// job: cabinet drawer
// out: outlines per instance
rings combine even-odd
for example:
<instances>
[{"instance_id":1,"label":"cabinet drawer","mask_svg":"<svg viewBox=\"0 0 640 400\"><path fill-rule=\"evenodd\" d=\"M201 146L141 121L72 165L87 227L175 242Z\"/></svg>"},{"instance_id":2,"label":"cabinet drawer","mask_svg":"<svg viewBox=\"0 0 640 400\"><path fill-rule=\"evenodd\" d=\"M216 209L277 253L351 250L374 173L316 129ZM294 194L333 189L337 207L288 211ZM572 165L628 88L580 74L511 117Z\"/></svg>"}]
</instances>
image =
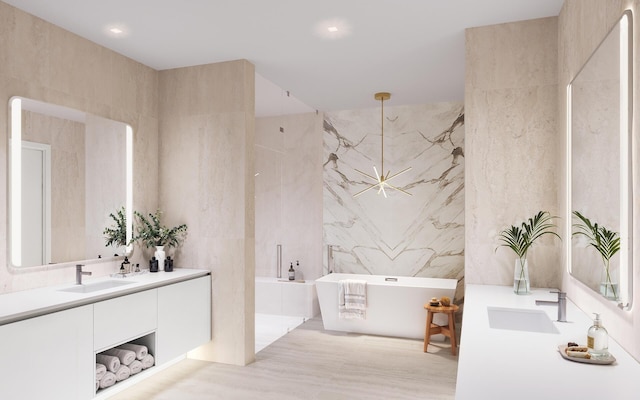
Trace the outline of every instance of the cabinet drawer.
<instances>
[{"instance_id":1,"label":"cabinet drawer","mask_svg":"<svg viewBox=\"0 0 640 400\"><path fill-rule=\"evenodd\" d=\"M187 281L158 288L158 327L156 336L157 344L157 355L156 360L159 365L175 358L211 340L211 276L206 276Z\"/></svg>"},{"instance_id":2,"label":"cabinet drawer","mask_svg":"<svg viewBox=\"0 0 640 400\"><path fill-rule=\"evenodd\" d=\"M144 335L156 329L157 325L157 288L100 302L94 305L94 351L100 351Z\"/></svg>"}]
</instances>

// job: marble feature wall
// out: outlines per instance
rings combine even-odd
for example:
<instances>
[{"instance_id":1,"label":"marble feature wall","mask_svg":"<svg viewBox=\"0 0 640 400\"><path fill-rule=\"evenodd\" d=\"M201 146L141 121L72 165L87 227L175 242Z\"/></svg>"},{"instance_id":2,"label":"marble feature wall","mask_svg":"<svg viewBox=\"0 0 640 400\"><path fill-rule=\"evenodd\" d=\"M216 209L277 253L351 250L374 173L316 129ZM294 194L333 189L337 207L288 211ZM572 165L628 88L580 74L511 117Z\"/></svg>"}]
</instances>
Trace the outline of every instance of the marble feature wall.
<instances>
[{"instance_id":1,"label":"marble feature wall","mask_svg":"<svg viewBox=\"0 0 640 400\"><path fill-rule=\"evenodd\" d=\"M286 278L290 262L300 261L300 267L296 271L296 279L314 280L322 275L322 127L323 117L315 113L257 118L255 138L255 184L256 276L277 277L277 244L282 245L282 276ZM285 132L280 131L281 126Z\"/></svg>"},{"instance_id":2,"label":"marble feature wall","mask_svg":"<svg viewBox=\"0 0 640 400\"><path fill-rule=\"evenodd\" d=\"M465 90L466 126L465 216L465 279L466 283L511 285L513 281L515 254L508 248L495 249L500 243L496 237L502 229L517 224L543 210L547 210L553 215L562 215L558 195L562 165L559 155L565 139L558 131L557 38L558 18L547 18L466 29L466 67ZM547 236L540 239L528 253L529 267L532 287L559 287L561 283L561 244L557 238ZM558 232L562 233L564 219L560 219Z\"/></svg>"},{"instance_id":3,"label":"marble feature wall","mask_svg":"<svg viewBox=\"0 0 640 400\"><path fill-rule=\"evenodd\" d=\"M566 135L566 87L575 77L594 50L620 18L625 10L632 9L633 42L632 47L633 59L637 60L640 49L640 0L565 0L564 4L558 19L558 74L559 89L558 94L558 129L562 136ZM610 336L640 361L640 307L634 306L630 311L618 309L614 303L605 299L569 274L566 261L562 261L562 289L567 292L569 298L573 301L584 311L588 313L596 312L600 313ZM634 288L634 303L638 303L638 296L640 285L640 268L637 260L640 253L640 224L635 217L631 228L634 236L632 252L636 255L634 259L632 284ZM638 65L634 65L632 97L634 114L633 119L637 120L640 101L640 79L638 79ZM640 215L640 185L635 178L632 189L633 199L632 216ZM640 146L635 143L633 150L633 173L637 175L640 171L637 160L640 160ZM567 197L567 183L565 179L560 186L560 200L563 205ZM560 156L560 166L565 166L567 150L563 145ZM632 136L636 138L640 137L639 125L635 122L632 127Z\"/></svg>"},{"instance_id":4,"label":"marble feature wall","mask_svg":"<svg viewBox=\"0 0 640 400\"><path fill-rule=\"evenodd\" d=\"M160 71L159 84L161 125L159 158L160 178L160 206L168 226L187 223L188 235L183 247L174 252L177 267L211 269L212 285L212 341L193 353L193 357L207 360L242 365L252 362L254 358L254 274L255 243L254 232L254 67L247 60L236 61Z\"/></svg>"},{"instance_id":5,"label":"marble feature wall","mask_svg":"<svg viewBox=\"0 0 640 400\"><path fill-rule=\"evenodd\" d=\"M463 105L459 103L438 103L423 105L388 107L384 108L384 169L394 174L408 167L412 169L388 182L411 193L412 197L390 189L386 199L374 189L354 198L356 193L372 183L355 169L374 176L373 165L380 171L381 165L381 107L326 113L324 121L324 152L323 159L324 181L324 210L323 221L325 246L333 246L333 271L338 272L389 275L452 278L461 280L464 274L464 217L465 119ZM327 260L325 255L325 272L327 269Z\"/></svg>"},{"instance_id":6,"label":"marble feature wall","mask_svg":"<svg viewBox=\"0 0 640 400\"><path fill-rule=\"evenodd\" d=\"M15 95L61 105L129 124L134 128L134 206L140 209L153 209L157 207L158 179L157 161L158 149L157 85L158 73L152 69L17 9L0 1L0 101L0 126L8 127L8 100ZM75 270L72 265L67 268L56 266L33 268L14 269L7 265L7 174L3 172L0 176L0 262L0 293L10 292L66 282L75 282ZM117 264L112 262L91 264L87 269L93 271L93 277L109 274L117 270ZM0 140L0 164L7 166L7 134L5 129L4 140ZM141 251L134 251L134 259L142 262Z\"/></svg>"}]
</instances>

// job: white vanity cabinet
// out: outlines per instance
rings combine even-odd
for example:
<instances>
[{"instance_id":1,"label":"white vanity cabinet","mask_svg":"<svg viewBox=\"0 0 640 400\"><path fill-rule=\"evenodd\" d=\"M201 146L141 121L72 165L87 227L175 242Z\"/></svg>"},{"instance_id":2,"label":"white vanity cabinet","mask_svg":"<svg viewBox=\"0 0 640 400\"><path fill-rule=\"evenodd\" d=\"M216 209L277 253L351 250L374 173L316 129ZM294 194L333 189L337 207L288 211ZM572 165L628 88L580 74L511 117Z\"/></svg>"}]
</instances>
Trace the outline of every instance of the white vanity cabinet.
<instances>
[{"instance_id":1,"label":"white vanity cabinet","mask_svg":"<svg viewBox=\"0 0 640 400\"><path fill-rule=\"evenodd\" d=\"M210 275L195 279L158 288L158 327L156 335L156 345L157 351L156 360L159 365L173 359L209 341L211 337L211 280Z\"/></svg>"},{"instance_id":2,"label":"white vanity cabinet","mask_svg":"<svg viewBox=\"0 0 640 400\"><path fill-rule=\"evenodd\" d=\"M74 399L85 400L94 397L95 363L93 348L93 305L87 305L0 326L0 399L53 399L69 400Z\"/></svg>"}]
</instances>

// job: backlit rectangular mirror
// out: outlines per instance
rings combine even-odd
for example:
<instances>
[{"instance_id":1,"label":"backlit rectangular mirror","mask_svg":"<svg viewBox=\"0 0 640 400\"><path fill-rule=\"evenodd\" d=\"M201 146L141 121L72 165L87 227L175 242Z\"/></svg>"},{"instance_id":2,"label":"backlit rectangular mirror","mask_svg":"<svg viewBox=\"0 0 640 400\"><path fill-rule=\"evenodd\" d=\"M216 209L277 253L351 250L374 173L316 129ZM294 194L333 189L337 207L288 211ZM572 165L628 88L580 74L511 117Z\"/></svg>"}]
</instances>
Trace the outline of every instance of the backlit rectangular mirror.
<instances>
[{"instance_id":1,"label":"backlit rectangular mirror","mask_svg":"<svg viewBox=\"0 0 640 400\"><path fill-rule=\"evenodd\" d=\"M570 202L568 236L572 237L569 259L569 265L572 276L607 299L617 302L621 306L629 306L632 298L632 266L631 169L632 64L631 47L632 36L631 12L627 11L602 42L575 77L568 89L569 164Z\"/></svg>"},{"instance_id":2,"label":"backlit rectangular mirror","mask_svg":"<svg viewBox=\"0 0 640 400\"><path fill-rule=\"evenodd\" d=\"M103 230L116 225L110 215L125 206L127 221L131 221L132 203L132 129L129 125L65 107L20 97L14 97L10 99L9 182L9 264L14 267L31 267L44 265L86 262L96 259L109 259L117 255L122 256L129 248L107 246ZM130 222L127 227L127 241L132 237Z\"/></svg>"}]
</instances>

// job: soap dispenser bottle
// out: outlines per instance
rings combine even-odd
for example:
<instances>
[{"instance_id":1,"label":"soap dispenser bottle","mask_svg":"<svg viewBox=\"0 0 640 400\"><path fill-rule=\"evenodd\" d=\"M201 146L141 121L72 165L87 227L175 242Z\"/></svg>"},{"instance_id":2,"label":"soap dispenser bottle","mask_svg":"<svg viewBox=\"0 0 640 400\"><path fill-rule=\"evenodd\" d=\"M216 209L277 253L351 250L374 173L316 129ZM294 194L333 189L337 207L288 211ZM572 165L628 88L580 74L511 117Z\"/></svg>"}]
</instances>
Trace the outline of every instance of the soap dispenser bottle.
<instances>
[{"instance_id":1,"label":"soap dispenser bottle","mask_svg":"<svg viewBox=\"0 0 640 400\"><path fill-rule=\"evenodd\" d=\"M154 255L150 261L149 260L150 272L158 272L158 261Z\"/></svg>"},{"instance_id":2,"label":"soap dispenser bottle","mask_svg":"<svg viewBox=\"0 0 640 400\"><path fill-rule=\"evenodd\" d=\"M295 279L295 271L293 267L293 263L291 261L290 266L290 267L288 271L288 277L290 281L294 281Z\"/></svg>"},{"instance_id":3,"label":"soap dispenser bottle","mask_svg":"<svg viewBox=\"0 0 640 400\"><path fill-rule=\"evenodd\" d=\"M588 351L593 358L600 358L609 356L608 349L608 334L607 330L602 326L599 313L593 313L595 314L595 318L592 326L589 328L587 336L587 343Z\"/></svg>"},{"instance_id":4,"label":"soap dispenser bottle","mask_svg":"<svg viewBox=\"0 0 640 400\"><path fill-rule=\"evenodd\" d=\"M126 255L123 262L122 262L120 270L122 274L126 274L131 272L131 264Z\"/></svg>"}]
</instances>

